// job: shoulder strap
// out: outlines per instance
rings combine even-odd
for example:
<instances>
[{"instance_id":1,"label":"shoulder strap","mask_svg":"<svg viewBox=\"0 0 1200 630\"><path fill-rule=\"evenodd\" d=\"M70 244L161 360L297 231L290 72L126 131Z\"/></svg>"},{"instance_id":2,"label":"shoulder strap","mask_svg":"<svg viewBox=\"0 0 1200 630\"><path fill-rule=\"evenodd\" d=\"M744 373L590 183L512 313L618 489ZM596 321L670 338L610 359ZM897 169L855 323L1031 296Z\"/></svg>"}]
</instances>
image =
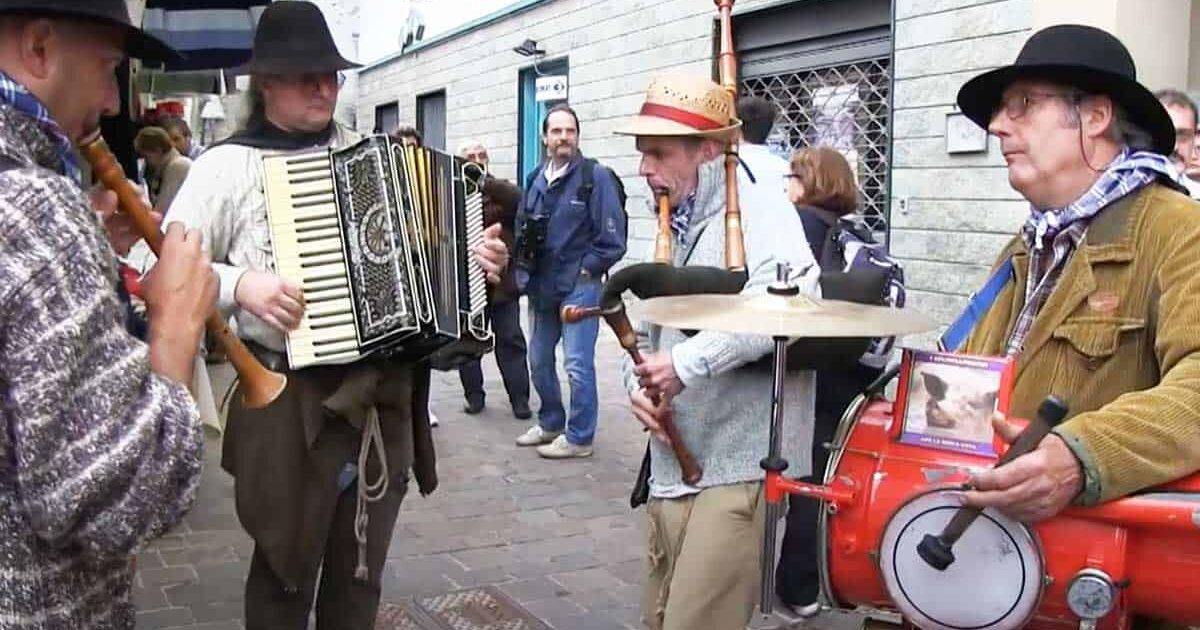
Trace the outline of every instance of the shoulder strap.
<instances>
[{"instance_id":1,"label":"shoulder strap","mask_svg":"<svg viewBox=\"0 0 1200 630\"><path fill-rule=\"evenodd\" d=\"M1014 275L1014 265L1010 256L992 275L981 290L977 293L972 295L964 312L956 318L939 339L939 350L956 352L967 339L974 328L992 306L1001 292Z\"/></svg>"},{"instance_id":2,"label":"shoulder strap","mask_svg":"<svg viewBox=\"0 0 1200 630\"><path fill-rule=\"evenodd\" d=\"M594 170L596 166L596 161L590 158L585 158L580 166L581 172L581 184L578 190L577 199L586 205L589 201L594 187Z\"/></svg>"},{"instance_id":3,"label":"shoulder strap","mask_svg":"<svg viewBox=\"0 0 1200 630\"><path fill-rule=\"evenodd\" d=\"M540 176L544 168L544 164L543 164L536 167L527 177L525 183L525 191L529 191L532 187L538 176Z\"/></svg>"}]
</instances>

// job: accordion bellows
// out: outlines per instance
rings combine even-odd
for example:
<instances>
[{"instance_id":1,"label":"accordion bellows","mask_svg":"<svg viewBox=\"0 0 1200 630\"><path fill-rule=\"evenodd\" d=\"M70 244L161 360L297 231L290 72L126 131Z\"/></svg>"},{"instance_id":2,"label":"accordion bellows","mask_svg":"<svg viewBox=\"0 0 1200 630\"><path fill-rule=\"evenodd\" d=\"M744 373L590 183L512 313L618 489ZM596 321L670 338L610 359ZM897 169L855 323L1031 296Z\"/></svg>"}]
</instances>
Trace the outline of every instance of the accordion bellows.
<instances>
[{"instance_id":1,"label":"accordion bellows","mask_svg":"<svg viewBox=\"0 0 1200 630\"><path fill-rule=\"evenodd\" d=\"M301 285L307 309L299 328L287 334L287 350L290 367L353 362L369 355L420 360L457 341L472 341L471 347L490 348L491 332L485 316L486 296L485 275L470 253L483 239L481 183L462 159L430 149L402 145L383 135L373 135L347 148L268 156L262 160L275 272Z\"/></svg>"}]
</instances>

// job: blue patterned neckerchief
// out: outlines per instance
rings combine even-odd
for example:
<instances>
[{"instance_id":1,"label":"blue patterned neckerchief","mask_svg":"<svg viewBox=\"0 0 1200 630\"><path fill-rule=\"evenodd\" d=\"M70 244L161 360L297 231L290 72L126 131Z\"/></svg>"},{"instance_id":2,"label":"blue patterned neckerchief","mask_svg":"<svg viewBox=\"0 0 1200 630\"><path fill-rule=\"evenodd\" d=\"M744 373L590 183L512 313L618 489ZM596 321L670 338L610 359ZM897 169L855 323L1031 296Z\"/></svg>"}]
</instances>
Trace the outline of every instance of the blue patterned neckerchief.
<instances>
[{"instance_id":1,"label":"blue patterned neckerchief","mask_svg":"<svg viewBox=\"0 0 1200 630\"><path fill-rule=\"evenodd\" d=\"M689 228L691 217L695 204L695 193L693 192L677 207L672 209L671 218L671 228L677 240L682 244Z\"/></svg>"},{"instance_id":2,"label":"blue patterned neckerchief","mask_svg":"<svg viewBox=\"0 0 1200 630\"><path fill-rule=\"evenodd\" d=\"M0 102L8 105L33 119L42 130L54 140L61 159L64 174L78 184L82 183L81 171L71 142L59 125L55 122L46 108L37 97L30 93L26 87L14 80L5 73L0 70Z\"/></svg>"},{"instance_id":3,"label":"blue patterned neckerchief","mask_svg":"<svg viewBox=\"0 0 1200 630\"><path fill-rule=\"evenodd\" d=\"M1082 242L1088 226L1093 218L1108 205L1160 179L1178 185L1178 175L1168 160L1162 155L1125 148L1118 154L1088 191L1065 208L1042 211L1031 207L1031 213L1022 229L1022 237L1029 250L1029 265L1024 304L1008 341L1006 352L1010 357L1019 354L1036 317L1054 289L1070 255Z\"/></svg>"}]
</instances>

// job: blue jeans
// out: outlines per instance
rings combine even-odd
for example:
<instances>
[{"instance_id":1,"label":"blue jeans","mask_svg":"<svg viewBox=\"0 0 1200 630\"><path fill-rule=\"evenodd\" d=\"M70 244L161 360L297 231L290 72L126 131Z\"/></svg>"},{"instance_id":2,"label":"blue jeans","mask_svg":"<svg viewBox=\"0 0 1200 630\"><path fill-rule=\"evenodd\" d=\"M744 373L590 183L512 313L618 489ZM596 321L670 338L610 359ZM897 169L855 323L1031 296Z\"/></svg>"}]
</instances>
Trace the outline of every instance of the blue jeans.
<instances>
[{"instance_id":1,"label":"blue jeans","mask_svg":"<svg viewBox=\"0 0 1200 630\"><path fill-rule=\"evenodd\" d=\"M598 306L602 282L598 280L581 278L568 296L560 303L540 303L530 300L529 312L532 328L529 349L529 357L532 381L541 401L539 424L543 430L556 432L565 430L568 442L582 446L591 444L595 433L598 410L598 397L595 373L595 350L599 329L599 320L593 317L575 324L564 324L560 317L560 309L563 304ZM555 351L561 337L563 343L565 360L564 365L570 388L570 420L565 413L557 371Z\"/></svg>"}]
</instances>

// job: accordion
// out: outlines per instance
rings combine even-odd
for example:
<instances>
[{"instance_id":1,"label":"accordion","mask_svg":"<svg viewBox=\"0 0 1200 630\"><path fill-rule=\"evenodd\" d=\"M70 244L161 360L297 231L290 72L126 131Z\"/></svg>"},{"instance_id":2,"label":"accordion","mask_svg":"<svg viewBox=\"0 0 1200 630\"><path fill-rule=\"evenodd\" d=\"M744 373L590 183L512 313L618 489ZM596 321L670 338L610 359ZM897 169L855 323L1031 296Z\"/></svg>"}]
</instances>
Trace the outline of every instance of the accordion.
<instances>
[{"instance_id":1,"label":"accordion","mask_svg":"<svg viewBox=\"0 0 1200 630\"><path fill-rule=\"evenodd\" d=\"M263 157L262 166L275 273L301 285L307 309L299 327L287 334L287 356L292 369L313 365L348 363L370 356L418 360L453 351L456 345L472 349L458 352L475 358L491 349L492 337L485 315L487 296L485 276L471 252L484 239L480 167L435 150L404 145L382 135L372 135L349 147Z\"/></svg>"}]
</instances>

